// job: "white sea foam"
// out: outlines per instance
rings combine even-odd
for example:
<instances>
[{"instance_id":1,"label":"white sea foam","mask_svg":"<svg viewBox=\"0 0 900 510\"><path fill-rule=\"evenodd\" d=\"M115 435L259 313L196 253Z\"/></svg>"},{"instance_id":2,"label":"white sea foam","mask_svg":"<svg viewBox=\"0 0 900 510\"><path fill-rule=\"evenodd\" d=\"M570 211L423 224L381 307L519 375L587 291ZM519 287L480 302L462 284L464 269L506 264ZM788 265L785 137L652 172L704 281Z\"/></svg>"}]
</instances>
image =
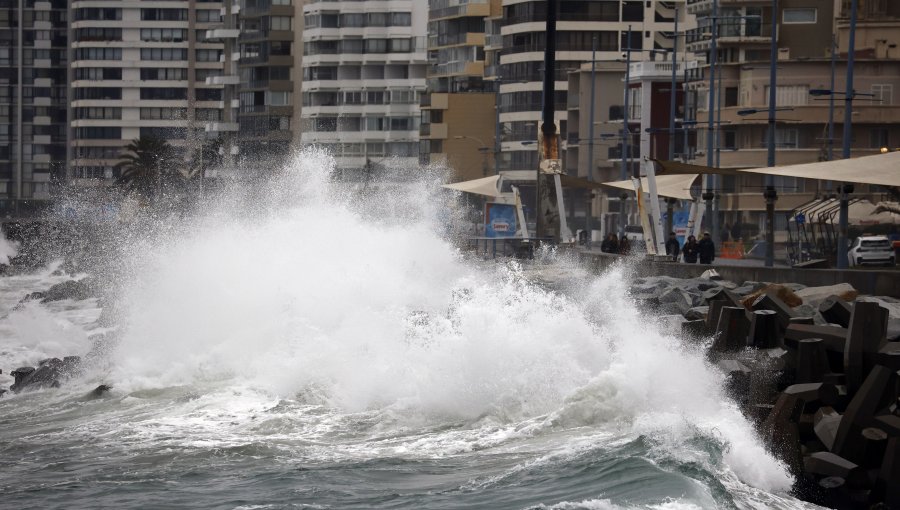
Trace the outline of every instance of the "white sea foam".
<instances>
[{"instance_id":1,"label":"white sea foam","mask_svg":"<svg viewBox=\"0 0 900 510\"><path fill-rule=\"evenodd\" d=\"M129 253L131 269L120 293L123 329L107 373L93 376L112 384L124 407L140 407L145 395L170 395L173 387L193 388L203 396L173 402L167 412L131 420L121 428L138 441L156 438L212 444L248 442L253 436L287 442L305 441L306 456L453 456L562 430L586 430L584 436L648 437L659 445L656 457L701 462L708 470L734 472L737 479L768 491L788 490L791 480L783 466L766 453L748 423L722 393L722 375L633 306L627 296L628 267L617 267L597 279L569 266L565 273L578 283L563 296L530 282L531 271L516 265L479 267L455 251L436 218L444 218L428 178L394 188L390 197L349 190L327 180L331 162L325 154L301 154L291 172L274 183L262 203L223 200L223 206L193 221L179 236L142 238ZM21 331L34 329L33 345L41 338L68 338L66 327L40 318L42 305L34 304L8 319ZM724 463L683 443L697 435L717 439L724 447ZM549 441L555 459L577 454L578 448ZM606 501L576 503L570 508L605 508ZM72 345L54 346L63 350L85 345L83 338L73 338ZM278 410L279 401L296 402L285 411ZM687 508L676 501L659 508ZM350 429L359 437L342 442ZM447 423L451 430L434 430Z\"/></svg>"},{"instance_id":2,"label":"white sea foam","mask_svg":"<svg viewBox=\"0 0 900 510\"><path fill-rule=\"evenodd\" d=\"M18 252L18 243L12 241L7 238L4 232L0 229L0 265L9 263L10 259L16 256Z\"/></svg>"}]
</instances>

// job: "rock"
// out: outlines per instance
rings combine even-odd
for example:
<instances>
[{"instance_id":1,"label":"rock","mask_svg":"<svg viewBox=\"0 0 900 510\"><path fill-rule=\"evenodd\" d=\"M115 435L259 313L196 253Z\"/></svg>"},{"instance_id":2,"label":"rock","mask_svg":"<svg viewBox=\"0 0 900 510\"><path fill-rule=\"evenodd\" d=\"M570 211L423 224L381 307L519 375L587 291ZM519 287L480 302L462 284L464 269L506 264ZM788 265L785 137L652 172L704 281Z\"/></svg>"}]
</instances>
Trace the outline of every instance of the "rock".
<instances>
[{"instance_id":1,"label":"rock","mask_svg":"<svg viewBox=\"0 0 900 510\"><path fill-rule=\"evenodd\" d=\"M22 300L39 300L43 303L64 300L64 299L81 300L88 299L96 296L92 286L92 280L86 278L81 280L71 280L54 285L49 289L43 292L36 292L28 295Z\"/></svg>"},{"instance_id":2,"label":"rock","mask_svg":"<svg viewBox=\"0 0 900 510\"><path fill-rule=\"evenodd\" d=\"M796 360L796 370L795 381L798 383L812 383L824 381L825 374L829 372L829 368L824 341L820 338L809 338L798 340Z\"/></svg>"},{"instance_id":3,"label":"rock","mask_svg":"<svg viewBox=\"0 0 900 510\"><path fill-rule=\"evenodd\" d=\"M822 407L814 414L814 432L817 437L829 450L833 450L835 438L842 419L841 415L836 412L831 407Z\"/></svg>"},{"instance_id":4,"label":"rock","mask_svg":"<svg viewBox=\"0 0 900 510\"><path fill-rule=\"evenodd\" d=\"M836 296L845 301L853 301L858 297L859 293L852 285L845 283L835 285L818 287L809 287L798 290L794 293L804 302L816 306L832 296Z\"/></svg>"},{"instance_id":5,"label":"rock","mask_svg":"<svg viewBox=\"0 0 900 510\"><path fill-rule=\"evenodd\" d=\"M820 452L812 454L804 460L804 469L806 472L822 476L837 476L844 479L850 487L860 488L868 485L868 476L864 469L849 460L830 452Z\"/></svg>"},{"instance_id":6,"label":"rock","mask_svg":"<svg viewBox=\"0 0 900 510\"><path fill-rule=\"evenodd\" d=\"M690 321L697 320L705 320L709 312L709 306L696 306L689 309L684 315L686 319Z\"/></svg>"},{"instance_id":7,"label":"rock","mask_svg":"<svg viewBox=\"0 0 900 510\"><path fill-rule=\"evenodd\" d=\"M721 287L710 289L702 293L703 302L709 303L716 300L722 300L726 302L728 306L741 306L741 302L739 297L731 291Z\"/></svg>"},{"instance_id":8,"label":"rock","mask_svg":"<svg viewBox=\"0 0 900 510\"><path fill-rule=\"evenodd\" d=\"M742 296L746 296L766 287L768 284L760 282L750 281L745 281L739 286L732 290L737 294Z\"/></svg>"},{"instance_id":9,"label":"rock","mask_svg":"<svg viewBox=\"0 0 900 510\"><path fill-rule=\"evenodd\" d=\"M10 374L14 376L14 384L10 386L10 390L18 392L24 389L33 389L49 387L59 387L62 380L70 376L79 368L80 362L80 358L76 356L69 356L61 360L57 358L53 358L42 360L37 368L31 367L22 367L17 369Z\"/></svg>"},{"instance_id":10,"label":"rock","mask_svg":"<svg viewBox=\"0 0 900 510\"><path fill-rule=\"evenodd\" d=\"M761 296L765 294L772 294L788 306L792 308L803 304L803 300L795 293L783 285L775 284L770 284L746 296L741 302L749 309L754 301Z\"/></svg>"},{"instance_id":11,"label":"rock","mask_svg":"<svg viewBox=\"0 0 900 510\"><path fill-rule=\"evenodd\" d=\"M849 326L852 311L852 307L849 303L838 296L833 295L822 301L818 306L818 309L823 318L829 323L837 324L845 328Z\"/></svg>"},{"instance_id":12,"label":"rock","mask_svg":"<svg viewBox=\"0 0 900 510\"><path fill-rule=\"evenodd\" d=\"M112 386L104 384L102 384L92 390L90 396L95 397L100 397L109 392L112 388Z\"/></svg>"},{"instance_id":13,"label":"rock","mask_svg":"<svg viewBox=\"0 0 900 510\"><path fill-rule=\"evenodd\" d=\"M722 278L719 274L715 269L708 269L702 273L700 277L701 278L709 280L722 280Z\"/></svg>"},{"instance_id":14,"label":"rock","mask_svg":"<svg viewBox=\"0 0 900 510\"><path fill-rule=\"evenodd\" d=\"M885 337L888 317L888 310L873 302L859 302L854 305L844 351L844 372L847 377L848 390L854 395L868 373L867 358L876 354L886 343Z\"/></svg>"},{"instance_id":15,"label":"rock","mask_svg":"<svg viewBox=\"0 0 900 510\"><path fill-rule=\"evenodd\" d=\"M777 347L782 343L779 328L778 319L776 313L770 310L758 310L751 313L751 322L748 337L748 346L765 349Z\"/></svg>"},{"instance_id":16,"label":"rock","mask_svg":"<svg viewBox=\"0 0 900 510\"><path fill-rule=\"evenodd\" d=\"M768 292L759 296L750 303L749 309L754 310L770 310L776 313L780 327L785 330L788 326L791 318L795 317L793 310L773 292Z\"/></svg>"},{"instance_id":17,"label":"rock","mask_svg":"<svg viewBox=\"0 0 900 510\"><path fill-rule=\"evenodd\" d=\"M732 307L726 306L721 309L721 315L716 330L716 334L712 345L710 349L713 352L730 352L742 350L746 347L750 324L746 311L743 307Z\"/></svg>"},{"instance_id":18,"label":"rock","mask_svg":"<svg viewBox=\"0 0 900 510\"><path fill-rule=\"evenodd\" d=\"M876 486L884 496L884 502L891 508L900 508L900 438L894 437L888 441L882 465L878 477L878 481Z\"/></svg>"},{"instance_id":19,"label":"rock","mask_svg":"<svg viewBox=\"0 0 900 510\"><path fill-rule=\"evenodd\" d=\"M881 366L875 366L851 400L844 414L835 439L833 451L838 454L851 460L856 460L862 452L862 429L873 425L876 412L888 405L890 401L896 399L896 372Z\"/></svg>"},{"instance_id":20,"label":"rock","mask_svg":"<svg viewBox=\"0 0 900 510\"><path fill-rule=\"evenodd\" d=\"M857 302L867 302L876 303L888 310L890 318L896 319L900 319L900 304L891 298L879 296L865 296L857 299Z\"/></svg>"},{"instance_id":21,"label":"rock","mask_svg":"<svg viewBox=\"0 0 900 510\"><path fill-rule=\"evenodd\" d=\"M693 301L688 293L682 290L676 288L672 288L662 293L658 298L660 305L673 305L679 314L685 314L693 305Z\"/></svg>"}]
</instances>

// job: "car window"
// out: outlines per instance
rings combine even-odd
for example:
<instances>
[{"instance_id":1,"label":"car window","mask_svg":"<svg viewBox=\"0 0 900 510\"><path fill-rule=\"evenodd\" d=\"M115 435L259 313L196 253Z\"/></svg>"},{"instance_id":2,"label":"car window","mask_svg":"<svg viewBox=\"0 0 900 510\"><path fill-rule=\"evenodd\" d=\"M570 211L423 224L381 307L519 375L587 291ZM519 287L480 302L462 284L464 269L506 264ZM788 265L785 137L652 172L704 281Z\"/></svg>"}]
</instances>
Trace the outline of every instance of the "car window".
<instances>
[{"instance_id":1,"label":"car window","mask_svg":"<svg viewBox=\"0 0 900 510\"><path fill-rule=\"evenodd\" d=\"M890 242L887 240L865 240L861 242L861 246L867 248L886 248L884 249L890 248Z\"/></svg>"}]
</instances>

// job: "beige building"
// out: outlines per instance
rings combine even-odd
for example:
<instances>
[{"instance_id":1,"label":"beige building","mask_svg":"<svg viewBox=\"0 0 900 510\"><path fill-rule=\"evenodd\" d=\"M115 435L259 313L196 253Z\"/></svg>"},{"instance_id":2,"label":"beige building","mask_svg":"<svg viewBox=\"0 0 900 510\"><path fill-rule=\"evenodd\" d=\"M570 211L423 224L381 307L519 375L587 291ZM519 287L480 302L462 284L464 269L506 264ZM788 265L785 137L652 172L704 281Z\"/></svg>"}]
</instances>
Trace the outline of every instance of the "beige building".
<instances>
[{"instance_id":1,"label":"beige building","mask_svg":"<svg viewBox=\"0 0 900 510\"><path fill-rule=\"evenodd\" d=\"M495 174L495 166L497 113L495 107L494 82L485 80L485 19L498 16L502 12L500 0L490 0L463 2L456 0L429 0L427 93L422 97L420 162L444 164L452 171L451 181L469 180Z\"/></svg>"},{"instance_id":2,"label":"beige building","mask_svg":"<svg viewBox=\"0 0 900 510\"><path fill-rule=\"evenodd\" d=\"M783 0L779 2L777 39L778 53L776 104L778 108L776 130L776 166L825 160L842 157L847 62L849 1L838 4L832 0ZM718 86L721 114L716 144L707 148L706 130L708 115L708 65L703 65L691 75L690 88L697 92L696 115L698 125L696 164L706 164L707 150L717 151L715 159L721 167L732 168L762 167L767 165L769 72L772 14L769 2L749 0L720 1L718 54L722 78ZM893 94L900 86L900 4L885 1L861 0L856 36L855 92L868 95L853 101L851 157L870 155L900 143L900 99ZM762 227L764 219L763 177L726 177L717 182L717 190L723 225L738 222ZM774 182L778 195L776 206L776 239L783 237L788 211L827 192L828 184L820 181L775 177ZM701 22L696 31L688 36L688 50L708 54L710 29ZM813 95L811 91L831 89L831 34L836 34L836 58L833 106L828 95ZM699 17L710 16L712 3L708 0L688 0L688 9ZM878 200L877 191L857 186L857 194L872 192L871 199ZM829 112L833 114L834 138L829 137Z\"/></svg>"}]
</instances>

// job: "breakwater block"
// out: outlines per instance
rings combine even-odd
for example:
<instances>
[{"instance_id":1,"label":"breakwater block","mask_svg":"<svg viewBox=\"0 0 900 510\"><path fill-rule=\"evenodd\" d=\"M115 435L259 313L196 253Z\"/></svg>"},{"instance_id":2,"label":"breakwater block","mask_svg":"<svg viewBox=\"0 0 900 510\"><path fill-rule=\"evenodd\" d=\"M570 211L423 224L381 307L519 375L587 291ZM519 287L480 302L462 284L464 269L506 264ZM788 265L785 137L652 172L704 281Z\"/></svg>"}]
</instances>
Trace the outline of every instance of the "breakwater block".
<instances>
[{"instance_id":1,"label":"breakwater block","mask_svg":"<svg viewBox=\"0 0 900 510\"><path fill-rule=\"evenodd\" d=\"M896 381L897 373L885 367L875 366L853 397L847 407L836 436L833 451L838 454L851 460L857 460L862 451L862 430L874 422L874 418L877 412L890 404L896 397Z\"/></svg>"},{"instance_id":2,"label":"breakwater block","mask_svg":"<svg viewBox=\"0 0 900 510\"><path fill-rule=\"evenodd\" d=\"M756 298L750 305L750 309L755 310L769 310L775 312L778 318L779 323L783 329L788 327L791 318L796 317L791 308L774 293L765 293Z\"/></svg>"},{"instance_id":3,"label":"breakwater block","mask_svg":"<svg viewBox=\"0 0 900 510\"><path fill-rule=\"evenodd\" d=\"M721 300L718 300L710 302L706 319L709 331L715 331L719 321L721 313L722 308L726 305L726 301Z\"/></svg>"},{"instance_id":4,"label":"breakwater block","mask_svg":"<svg viewBox=\"0 0 900 510\"><path fill-rule=\"evenodd\" d=\"M845 328L849 327L852 312L852 308L848 302L837 296L831 296L820 303L818 309L823 318L829 323L836 324Z\"/></svg>"},{"instance_id":5,"label":"breakwater block","mask_svg":"<svg viewBox=\"0 0 900 510\"><path fill-rule=\"evenodd\" d=\"M886 336L888 316L888 310L875 303L869 302L857 302L853 308L844 351L844 371L847 377L848 390L853 394L860 387L867 372L866 357L874 355L886 344Z\"/></svg>"},{"instance_id":6,"label":"breakwater block","mask_svg":"<svg viewBox=\"0 0 900 510\"><path fill-rule=\"evenodd\" d=\"M848 333L847 329L835 326L821 326L805 324L791 324L785 331L784 338L785 344L790 347L794 348L798 348L798 341L803 339L816 338L823 340L826 349L830 351L843 352L845 347Z\"/></svg>"},{"instance_id":7,"label":"breakwater block","mask_svg":"<svg viewBox=\"0 0 900 510\"><path fill-rule=\"evenodd\" d=\"M842 478L850 488L863 488L869 485L869 480L866 471L860 466L842 457L830 452L818 452L810 455L804 459L804 470L809 473L826 477L835 476Z\"/></svg>"},{"instance_id":8,"label":"breakwater block","mask_svg":"<svg viewBox=\"0 0 900 510\"><path fill-rule=\"evenodd\" d=\"M832 407L823 407L818 409L814 415L814 433L818 439L828 450L833 450L834 442L842 417Z\"/></svg>"},{"instance_id":9,"label":"breakwater block","mask_svg":"<svg viewBox=\"0 0 900 510\"><path fill-rule=\"evenodd\" d=\"M748 340L748 346L765 349L777 347L781 344L782 336L779 329L779 321L776 312L769 310L756 310L751 315L751 322L747 340Z\"/></svg>"},{"instance_id":10,"label":"breakwater block","mask_svg":"<svg viewBox=\"0 0 900 510\"><path fill-rule=\"evenodd\" d=\"M825 380L825 374L830 371L824 341L820 338L808 338L797 341L797 352L795 364L796 369L795 380L796 383L808 383L821 382Z\"/></svg>"},{"instance_id":11,"label":"breakwater block","mask_svg":"<svg viewBox=\"0 0 900 510\"><path fill-rule=\"evenodd\" d=\"M746 347L750 324L746 311L743 307L732 307L726 306L722 308L713 343L711 350L714 352L732 352L741 350Z\"/></svg>"},{"instance_id":12,"label":"breakwater block","mask_svg":"<svg viewBox=\"0 0 900 510\"><path fill-rule=\"evenodd\" d=\"M900 508L900 438L896 437L892 437L887 443L884 458L880 469L876 486L876 491L882 495L884 503L891 508Z\"/></svg>"},{"instance_id":13,"label":"breakwater block","mask_svg":"<svg viewBox=\"0 0 900 510\"><path fill-rule=\"evenodd\" d=\"M735 293L723 287L719 287L708 290L703 293L703 301L709 305L712 301L723 301L727 303L727 306L732 306L737 307L742 305L740 297Z\"/></svg>"}]
</instances>

